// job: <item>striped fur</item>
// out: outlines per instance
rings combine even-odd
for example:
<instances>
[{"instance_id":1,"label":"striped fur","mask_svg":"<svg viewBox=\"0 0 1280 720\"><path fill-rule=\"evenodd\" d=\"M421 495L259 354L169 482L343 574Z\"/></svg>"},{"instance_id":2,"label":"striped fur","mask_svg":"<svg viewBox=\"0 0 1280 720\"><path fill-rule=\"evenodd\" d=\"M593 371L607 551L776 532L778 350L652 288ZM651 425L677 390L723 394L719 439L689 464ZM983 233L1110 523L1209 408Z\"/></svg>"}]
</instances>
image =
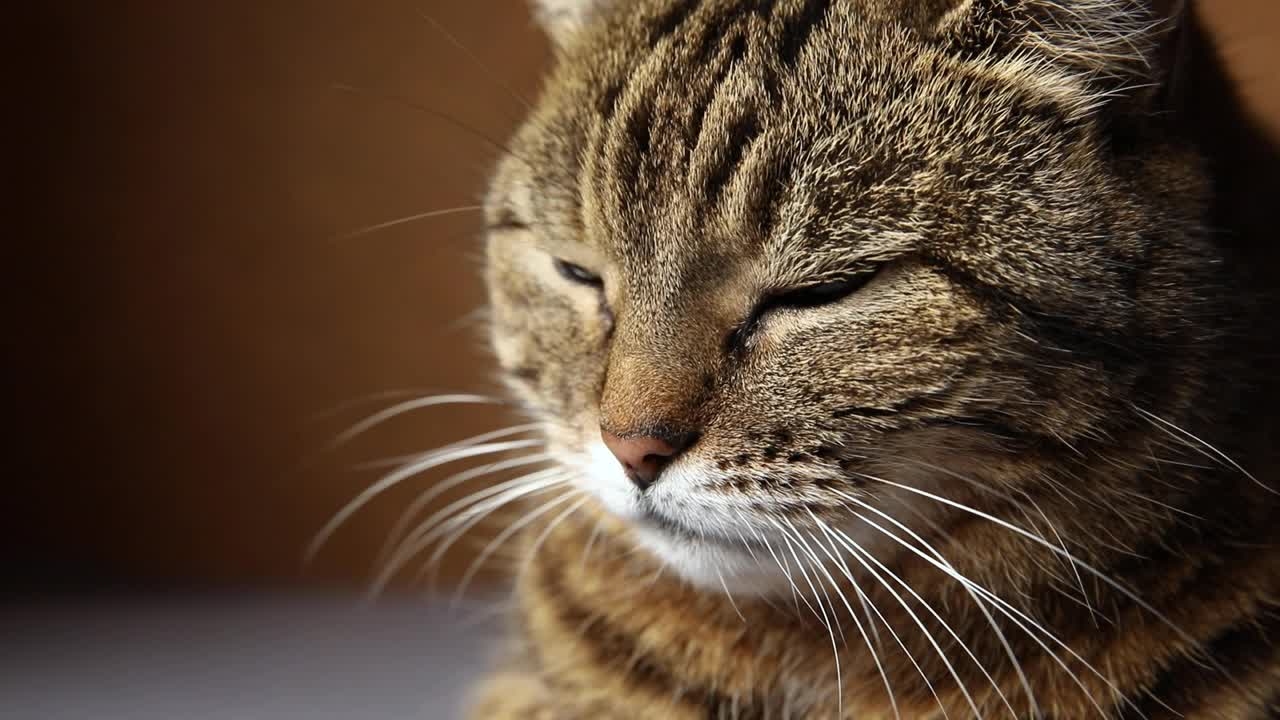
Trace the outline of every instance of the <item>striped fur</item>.
<instances>
[{"instance_id":1,"label":"striped fur","mask_svg":"<svg viewBox=\"0 0 1280 720\"><path fill-rule=\"evenodd\" d=\"M1135 0L585 0L543 4L559 57L542 97L499 167L487 205L493 345L513 394L543 425L549 449L589 499L578 509L532 525L516 588L521 607L508 660L478 691L475 718L1150 718L1275 719L1280 698L1280 537L1270 307L1252 287L1251 227L1236 225L1217 191L1229 169L1197 149L1211 147L1170 93L1169 42L1199 45L1193 23L1180 30ZM698 441L643 493L628 485L599 442L602 425L617 433L696 433ZM864 277L858 291L831 303L791 306L780 300L791 288ZM599 275L599 283L575 283L556 273L554 257Z\"/></svg>"}]
</instances>

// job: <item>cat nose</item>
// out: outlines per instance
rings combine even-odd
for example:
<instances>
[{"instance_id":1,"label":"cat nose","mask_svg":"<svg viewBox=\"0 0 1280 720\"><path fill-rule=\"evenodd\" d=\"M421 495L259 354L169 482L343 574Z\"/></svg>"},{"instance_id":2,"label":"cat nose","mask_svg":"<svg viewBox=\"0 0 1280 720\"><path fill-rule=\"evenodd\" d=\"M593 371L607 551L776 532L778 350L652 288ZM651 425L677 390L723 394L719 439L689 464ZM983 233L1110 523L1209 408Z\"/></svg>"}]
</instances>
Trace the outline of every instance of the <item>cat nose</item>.
<instances>
[{"instance_id":1,"label":"cat nose","mask_svg":"<svg viewBox=\"0 0 1280 720\"><path fill-rule=\"evenodd\" d=\"M604 444L623 466L632 482L642 491L649 487L655 481L662 470L683 451L693 444L697 437L697 433L643 434L620 436L602 428L601 433Z\"/></svg>"}]
</instances>

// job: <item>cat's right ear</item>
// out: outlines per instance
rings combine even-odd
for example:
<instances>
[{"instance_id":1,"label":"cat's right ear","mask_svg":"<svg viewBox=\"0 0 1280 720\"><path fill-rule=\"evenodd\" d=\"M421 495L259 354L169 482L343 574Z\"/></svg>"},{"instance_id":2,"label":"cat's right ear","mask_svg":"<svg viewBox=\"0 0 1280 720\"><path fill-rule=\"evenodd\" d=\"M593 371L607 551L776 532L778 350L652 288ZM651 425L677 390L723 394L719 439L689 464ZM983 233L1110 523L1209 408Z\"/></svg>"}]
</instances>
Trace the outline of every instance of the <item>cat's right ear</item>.
<instances>
[{"instance_id":1,"label":"cat's right ear","mask_svg":"<svg viewBox=\"0 0 1280 720\"><path fill-rule=\"evenodd\" d=\"M611 0L533 0L534 12L539 22L546 31L554 44L561 47L567 44L570 38L577 32L596 14L613 1Z\"/></svg>"},{"instance_id":2,"label":"cat's right ear","mask_svg":"<svg viewBox=\"0 0 1280 720\"><path fill-rule=\"evenodd\" d=\"M1184 25L1188 14L1188 0L947 0L919 0L910 16L925 33L958 54L978 60L994 72L1021 77L1028 85L1060 99L1066 105L1084 113L1147 113L1166 110L1178 104L1181 70L1185 63Z\"/></svg>"}]
</instances>

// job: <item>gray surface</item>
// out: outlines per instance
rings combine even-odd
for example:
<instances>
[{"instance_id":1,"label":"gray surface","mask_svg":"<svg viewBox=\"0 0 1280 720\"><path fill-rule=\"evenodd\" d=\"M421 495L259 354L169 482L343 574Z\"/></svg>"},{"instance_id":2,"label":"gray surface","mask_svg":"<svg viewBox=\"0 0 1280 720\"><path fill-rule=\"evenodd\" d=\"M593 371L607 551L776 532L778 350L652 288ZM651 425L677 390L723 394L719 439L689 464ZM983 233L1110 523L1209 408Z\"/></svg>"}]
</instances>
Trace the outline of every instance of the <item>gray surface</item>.
<instances>
[{"instance_id":1,"label":"gray surface","mask_svg":"<svg viewBox=\"0 0 1280 720\"><path fill-rule=\"evenodd\" d=\"M468 607L451 611L442 603L394 601L363 608L357 599L280 596L239 597L62 603L0 609L0 718L15 720L443 720L455 719L467 686L486 665L494 643L494 616L484 608Z\"/></svg>"}]
</instances>

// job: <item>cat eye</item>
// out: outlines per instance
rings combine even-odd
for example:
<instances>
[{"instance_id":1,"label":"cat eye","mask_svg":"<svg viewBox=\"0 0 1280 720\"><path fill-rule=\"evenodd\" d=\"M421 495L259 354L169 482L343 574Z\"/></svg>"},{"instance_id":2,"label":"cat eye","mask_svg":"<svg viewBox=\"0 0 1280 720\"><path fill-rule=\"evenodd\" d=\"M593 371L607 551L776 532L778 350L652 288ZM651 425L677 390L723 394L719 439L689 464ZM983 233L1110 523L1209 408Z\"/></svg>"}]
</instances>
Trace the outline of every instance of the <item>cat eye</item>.
<instances>
[{"instance_id":1,"label":"cat eye","mask_svg":"<svg viewBox=\"0 0 1280 720\"><path fill-rule=\"evenodd\" d=\"M849 297L864 287L879 273L879 266L863 272L849 275L830 281L786 290L770 292L757 304L748 318L729 333L725 340L726 350L730 352L740 351L765 315L772 310L784 308L809 308L832 304Z\"/></svg>"},{"instance_id":2,"label":"cat eye","mask_svg":"<svg viewBox=\"0 0 1280 720\"><path fill-rule=\"evenodd\" d=\"M771 306L800 307L811 307L833 303L843 299L865 286L871 273L850 277L787 291L772 297L768 301Z\"/></svg>"},{"instance_id":3,"label":"cat eye","mask_svg":"<svg viewBox=\"0 0 1280 720\"><path fill-rule=\"evenodd\" d=\"M764 299L758 308L756 313L761 313L769 309L780 307L808 308L835 303L853 294L867 285L877 273L878 268L872 270L813 285L772 293Z\"/></svg>"},{"instance_id":4,"label":"cat eye","mask_svg":"<svg viewBox=\"0 0 1280 720\"><path fill-rule=\"evenodd\" d=\"M581 266L555 257L554 262L556 269L561 276L575 283L589 286L599 288L603 286L603 281L600 275L593 273Z\"/></svg>"}]
</instances>

